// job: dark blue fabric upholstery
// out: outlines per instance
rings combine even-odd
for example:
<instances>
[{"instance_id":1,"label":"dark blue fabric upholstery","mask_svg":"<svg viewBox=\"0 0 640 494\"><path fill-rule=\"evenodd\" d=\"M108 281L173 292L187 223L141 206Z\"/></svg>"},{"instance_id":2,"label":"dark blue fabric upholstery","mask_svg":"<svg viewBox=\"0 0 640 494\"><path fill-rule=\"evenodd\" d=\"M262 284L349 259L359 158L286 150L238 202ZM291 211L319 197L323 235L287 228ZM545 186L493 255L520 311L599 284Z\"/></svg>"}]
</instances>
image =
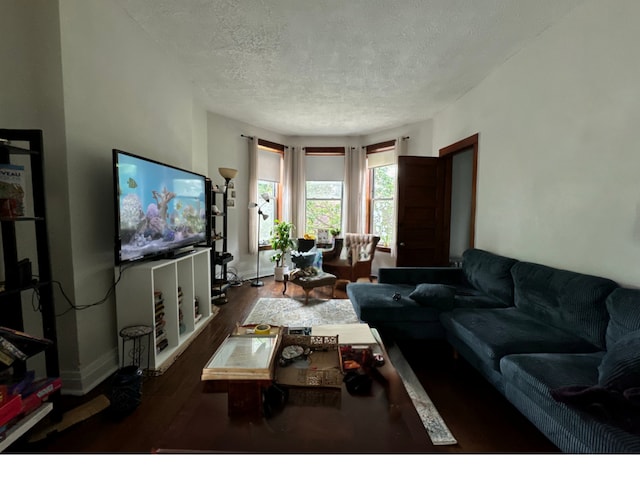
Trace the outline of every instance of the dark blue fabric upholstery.
<instances>
[{"instance_id":1,"label":"dark blue fabric upholstery","mask_svg":"<svg viewBox=\"0 0 640 494\"><path fill-rule=\"evenodd\" d=\"M606 329L609 319L606 307L606 299L618 285L613 280L554 268L527 262L518 262L511 269L514 282L514 303L519 310L537 319L542 323L567 331L589 341L604 350Z\"/></svg>"},{"instance_id":2,"label":"dark blue fabric upholstery","mask_svg":"<svg viewBox=\"0 0 640 494\"><path fill-rule=\"evenodd\" d=\"M597 347L585 340L573 334L548 325L512 307L501 309L457 309L441 314L441 320L447 331L447 338L454 336L476 352L482 360L495 370L499 370L500 360L503 356L511 354L554 352L561 353L598 351Z\"/></svg>"},{"instance_id":3,"label":"dark blue fabric upholstery","mask_svg":"<svg viewBox=\"0 0 640 494\"><path fill-rule=\"evenodd\" d=\"M498 255L479 249L468 249L463 254L463 261L462 268L467 281L473 287L491 296L500 301L504 305L509 306L513 305L513 281L510 269L518 260Z\"/></svg>"},{"instance_id":4,"label":"dark blue fabric upholstery","mask_svg":"<svg viewBox=\"0 0 640 494\"><path fill-rule=\"evenodd\" d=\"M454 306L454 298L456 291L455 287L448 285L439 284L421 283L410 293L409 297L420 305L423 306L432 307L441 310L451 310Z\"/></svg>"},{"instance_id":5,"label":"dark blue fabric upholstery","mask_svg":"<svg viewBox=\"0 0 640 494\"><path fill-rule=\"evenodd\" d=\"M603 351L585 354L541 354L509 355L501 360L500 370L505 380L505 396L540 430L564 452L575 453L619 453L640 451L640 436L630 433L619 427L596 419L592 414L556 401L551 394L551 390L567 385L582 386L591 386L598 382L598 365L604 355Z\"/></svg>"},{"instance_id":6,"label":"dark blue fabric upholstery","mask_svg":"<svg viewBox=\"0 0 640 494\"><path fill-rule=\"evenodd\" d=\"M351 283L347 285L346 291L360 320L380 330L382 334L390 339L421 339L444 338L444 329L439 320L440 312L449 310L453 301L453 307L506 307L512 303L513 291L509 268L516 261L505 257L476 249L469 249L465 254L463 268L449 267L412 267L380 268L378 276L378 283ZM444 304L418 303L408 296L421 284L425 285L425 290L429 291L427 285L445 285L456 289L452 300L447 296ZM473 284L465 277L465 270L473 275ZM397 301L393 300L394 293L399 293L401 298ZM464 268L464 262L470 263L468 267Z\"/></svg>"},{"instance_id":7,"label":"dark blue fabric upholstery","mask_svg":"<svg viewBox=\"0 0 640 494\"><path fill-rule=\"evenodd\" d=\"M621 337L612 345L608 349L598 369L599 373L598 385L622 392L630 388L640 387L640 331L636 331Z\"/></svg>"},{"instance_id":8,"label":"dark blue fabric upholstery","mask_svg":"<svg viewBox=\"0 0 640 494\"><path fill-rule=\"evenodd\" d=\"M616 288L609 296L606 301L606 305L609 315L609 321L606 333L606 346L608 348L621 338L631 332L640 331L640 290L636 289L622 288Z\"/></svg>"}]
</instances>

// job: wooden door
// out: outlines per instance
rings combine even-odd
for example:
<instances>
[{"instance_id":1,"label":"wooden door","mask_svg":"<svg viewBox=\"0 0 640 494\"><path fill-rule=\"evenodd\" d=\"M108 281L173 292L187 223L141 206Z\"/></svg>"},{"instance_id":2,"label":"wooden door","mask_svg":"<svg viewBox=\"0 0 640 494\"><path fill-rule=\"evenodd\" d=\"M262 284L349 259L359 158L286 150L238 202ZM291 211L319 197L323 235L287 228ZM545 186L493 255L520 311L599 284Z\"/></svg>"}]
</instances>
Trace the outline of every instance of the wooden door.
<instances>
[{"instance_id":1,"label":"wooden door","mask_svg":"<svg viewBox=\"0 0 640 494\"><path fill-rule=\"evenodd\" d=\"M416 266L449 266L450 219L450 209L452 178L451 158L406 156L400 156L398 162L398 200L397 223L397 266L407 267Z\"/></svg>"}]
</instances>

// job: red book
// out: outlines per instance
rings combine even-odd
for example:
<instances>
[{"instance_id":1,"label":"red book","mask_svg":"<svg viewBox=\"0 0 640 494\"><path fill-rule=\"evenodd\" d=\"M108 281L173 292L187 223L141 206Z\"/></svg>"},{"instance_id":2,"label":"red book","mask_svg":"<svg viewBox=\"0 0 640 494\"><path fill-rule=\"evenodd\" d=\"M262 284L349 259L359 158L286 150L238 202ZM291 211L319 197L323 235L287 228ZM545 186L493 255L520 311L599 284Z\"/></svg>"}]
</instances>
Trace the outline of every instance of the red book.
<instances>
[{"instance_id":1,"label":"red book","mask_svg":"<svg viewBox=\"0 0 640 494\"><path fill-rule=\"evenodd\" d=\"M52 394L62 387L62 382L60 377L56 377L54 378L45 378L33 382L29 389L24 392L22 399L22 409L20 413L27 414L39 407L41 403L47 399Z\"/></svg>"},{"instance_id":2,"label":"red book","mask_svg":"<svg viewBox=\"0 0 640 494\"><path fill-rule=\"evenodd\" d=\"M21 395L12 395L7 399L0 404L0 427L8 422L21 413L22 408Z\"/></svg>"}]
</instances>

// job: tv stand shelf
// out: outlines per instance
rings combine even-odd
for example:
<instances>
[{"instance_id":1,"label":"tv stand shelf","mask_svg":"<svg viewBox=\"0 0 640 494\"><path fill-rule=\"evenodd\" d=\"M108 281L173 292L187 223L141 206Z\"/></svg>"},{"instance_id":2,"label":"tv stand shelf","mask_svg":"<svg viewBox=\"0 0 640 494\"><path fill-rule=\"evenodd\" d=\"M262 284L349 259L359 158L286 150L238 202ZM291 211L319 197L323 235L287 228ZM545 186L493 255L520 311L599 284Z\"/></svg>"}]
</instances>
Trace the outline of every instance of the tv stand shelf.
<instances>
[{"instance_id":1,"label":"tv stand shelf","mask_svg":"<svg viewBox=\"0 0 640 494\"><path fill-rule=\"evenodd\" d=\"M210 264L210 247L198 249L178 258L143 262L124 267L116 291L118 333L124 327L140 325L149 326L154 328L151 334L151 351L147 352L145 347L140 356L141 367L154 374L161 374L170 366L186 347L206 326L212 318L210 298L211 277ZM126 365L131 358L123 353L122 344L119 344L120 361ZM196 314L195 303L197 298L199 314ZM116 266L116 279L120 274L120 269ZM151 356L147 363L147 353ZM163 342L166 338L166 347Z\"/></svg>"}]
</instances>

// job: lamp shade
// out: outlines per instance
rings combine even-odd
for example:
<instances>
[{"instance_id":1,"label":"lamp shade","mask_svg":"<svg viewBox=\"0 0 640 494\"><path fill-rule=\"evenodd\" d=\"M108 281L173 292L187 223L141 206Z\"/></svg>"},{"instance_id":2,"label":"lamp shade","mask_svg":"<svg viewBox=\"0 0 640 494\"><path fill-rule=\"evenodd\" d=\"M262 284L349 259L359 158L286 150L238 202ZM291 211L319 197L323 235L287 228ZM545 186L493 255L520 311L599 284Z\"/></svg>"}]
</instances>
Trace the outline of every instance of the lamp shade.
<instances>
[{"instance_id":1,"label":"lamp shade","mask_svg":"<svg viewBox=\"0 0 640 494\"><path fill-rule=\"evenodd\" d=\"M233 179L237 174L237 169L221 167L218 169L221 176L226 179L229 180Z\"/></svg>"}]
</instances>

